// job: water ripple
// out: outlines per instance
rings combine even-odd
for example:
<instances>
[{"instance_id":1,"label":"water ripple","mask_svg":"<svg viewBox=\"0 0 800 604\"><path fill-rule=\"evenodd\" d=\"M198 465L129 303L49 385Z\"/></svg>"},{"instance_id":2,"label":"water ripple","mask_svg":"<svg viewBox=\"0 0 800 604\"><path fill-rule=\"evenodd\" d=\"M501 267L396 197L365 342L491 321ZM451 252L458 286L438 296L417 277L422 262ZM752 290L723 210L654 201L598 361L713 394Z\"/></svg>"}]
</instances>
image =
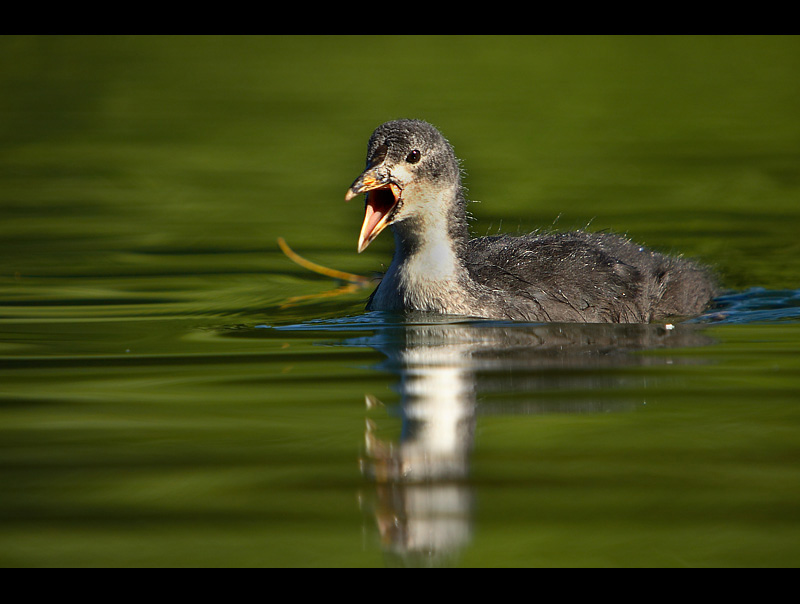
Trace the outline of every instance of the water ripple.
<instances>
[{"instance_id":1,"label":"water ripple","mask_svg":"<svg viewBox=\"0 0 800 604\"><path fill-rule=\"evenodd\" d=\"M763 288L755 287L744 291L732 293L718 297L716 301L716 307L711 311L692 321L695 322L721 324L744 324L768 322L792 322L800 320L800 289L768 290Z\"/></svg>"}]
</instances>

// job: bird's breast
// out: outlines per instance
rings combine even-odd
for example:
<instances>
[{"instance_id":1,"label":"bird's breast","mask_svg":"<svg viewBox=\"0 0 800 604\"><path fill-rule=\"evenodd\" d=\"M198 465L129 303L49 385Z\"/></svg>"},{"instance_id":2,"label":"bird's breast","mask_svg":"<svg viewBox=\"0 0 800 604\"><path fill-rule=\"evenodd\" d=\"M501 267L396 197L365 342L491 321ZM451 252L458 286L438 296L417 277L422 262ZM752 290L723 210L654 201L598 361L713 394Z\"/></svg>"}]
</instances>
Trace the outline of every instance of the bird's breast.
<instances>
[{"instance_id":1,"label":"bird's breast","mask_svg":"<svg viewBox=\"0 0 800 604\"><path fill-rule=\"evenodd\" d=\"M469 280L466 269L460 264L449 242L443 241L429 240L426 245L411 255L405 255L396 251L395 257L372 298L370 309L377 310L414 310L436 312L450 314L468 314L469 302L466 298L465 282Z\"/></svg>"}]
</instances>

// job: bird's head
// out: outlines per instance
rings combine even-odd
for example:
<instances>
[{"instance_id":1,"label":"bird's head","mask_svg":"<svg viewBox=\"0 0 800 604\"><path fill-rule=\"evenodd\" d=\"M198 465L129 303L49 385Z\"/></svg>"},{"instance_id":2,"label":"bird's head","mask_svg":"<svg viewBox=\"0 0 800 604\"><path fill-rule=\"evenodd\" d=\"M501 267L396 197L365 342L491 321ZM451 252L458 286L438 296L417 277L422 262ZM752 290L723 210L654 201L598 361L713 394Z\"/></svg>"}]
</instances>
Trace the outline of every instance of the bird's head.
<instances>
[{"instance_id":1,"label":"bird's head","mask_svg":"<svg viewBox=\"0 0 800 604\"><path fill-rule=\"evenodd\" d=\"M358 241L358 253L362 251L388 226L412 218L425 222L431 222L443 217L450 209L447 202L458 197L460 190L460 169L452 147L436 128L424 121L403 119L384 123L373 132L368 144L366 170L352 183L344 199L349 200L362 193L366 195L365 215Z\"/></svg>"}]
</instances>

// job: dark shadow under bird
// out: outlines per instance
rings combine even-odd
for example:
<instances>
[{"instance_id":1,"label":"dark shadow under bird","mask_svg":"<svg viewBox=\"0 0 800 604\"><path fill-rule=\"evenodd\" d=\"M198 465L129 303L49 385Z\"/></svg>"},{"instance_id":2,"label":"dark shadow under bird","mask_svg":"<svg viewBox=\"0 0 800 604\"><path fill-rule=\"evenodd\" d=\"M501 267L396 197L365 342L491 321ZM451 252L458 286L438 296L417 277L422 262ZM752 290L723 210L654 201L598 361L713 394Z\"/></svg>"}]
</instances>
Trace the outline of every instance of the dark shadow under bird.
<instances>
[{"instance_id":1,"label":"dark shadow under bird","mask_svg":"<svg viewBox=\"0 0 800 604\"><path fill-rule=\"evenodd\" d=\"M395 240L394 255L389 268L367 304L367 310L414 310L473 317L548 322L639 323L698 315L709 305L717 289L709 269L687 260L658 253L613 234L583 231L515 236L505 235L470 238L460 166L451 145L434 126L422 121L404 119L384 123L374 131L367 146L367 168L348 189L346 200L365 193L365 215L358 242L359 253L387 226L391 226Z\"/></svg>"}]
</instances>

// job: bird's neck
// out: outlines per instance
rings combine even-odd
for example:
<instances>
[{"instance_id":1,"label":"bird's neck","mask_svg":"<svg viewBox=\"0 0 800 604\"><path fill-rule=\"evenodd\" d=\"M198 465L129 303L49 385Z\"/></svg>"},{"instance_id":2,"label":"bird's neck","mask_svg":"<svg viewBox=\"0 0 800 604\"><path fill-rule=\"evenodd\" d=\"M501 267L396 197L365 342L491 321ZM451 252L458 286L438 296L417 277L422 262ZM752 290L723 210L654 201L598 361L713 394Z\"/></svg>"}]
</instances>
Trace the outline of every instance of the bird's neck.
<instances>
[{"instance_id":1,"label":"bird's neck","mask_svg":"<svg viewBox=\"0 0 800 604\"><path fill-rule=\"evenodd\" d=\"M463 291L468 275L463 259L463 253L469 237L464 197L458 187L437 203L432 203L422 212L392 225L395 241L395 250L392 262L376 295L376 308L381 306L389 308L392 300L400 302L402 307L456 314L460 309L453 306L459 291Z\"/></svg>"},{"instance_id":2,"label":"bird's neck","mask_svg":"<svg viewBox=\"0 0 800 604\"><path fill-rule=\"evenodd\" d=\"M462 249L466 246L469 236L466 208L466 202L460 183L451 188L435 191L428 191L407 203L417 208L418 212L391 226L395 236L395 253L400 252L405 259L418 255L440 254L443 247L449 247L460 257Z\"/></svg>"},{"instance_id":3,"label":"bird's neck","mask_svg":"<svg viewBox=\"0 0 800 604\"><path fill-rule=\"evenodd\" d=\"M428 191L407 203L418 209L416 213L392 226L395 239L395 260L402 262L412 262L426 268L431 273L441 273L461 264L462 252L469 238L465 200L460 183L450 188L433 191Z\"/></svg>"}]
</instances>

